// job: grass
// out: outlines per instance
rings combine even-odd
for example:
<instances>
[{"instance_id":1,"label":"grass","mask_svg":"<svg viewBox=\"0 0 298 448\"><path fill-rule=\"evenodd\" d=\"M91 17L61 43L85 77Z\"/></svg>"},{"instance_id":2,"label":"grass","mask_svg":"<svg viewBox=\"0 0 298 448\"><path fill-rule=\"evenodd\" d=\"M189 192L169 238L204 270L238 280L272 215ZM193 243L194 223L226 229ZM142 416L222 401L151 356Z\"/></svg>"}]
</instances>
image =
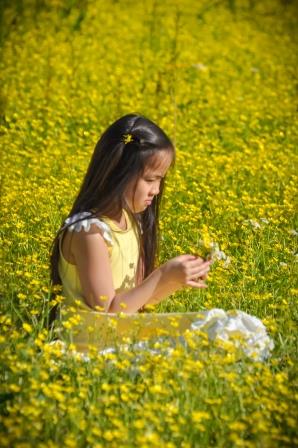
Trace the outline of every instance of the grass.
<instances>
[{"instance_id":1,"label":"grass","mask_svg":"<svg viewBox=\"0 0 298 448\"><path fill-rule=\"evenodd\" d=\"M173 1L76 1L2 1L0 69L1 207L2 262L1 267L1 336L0 443L5 447L138 447L289 447L297 444L296 423L297 402L296 375L297 345L297 216L296 212L297 182L297 128L295 119L296 71L296 3L292 1ZM91 347L88 362L72 352L72 344L65 353L52 342L54 335L45 328L52 302L49 278L49 249L55 233L71 208L99 135L114 119L132 111L144 114L163 127L176 144L177 166L168 176L161 219L160 263L179 254L198 251L200 240L216 242L230 259L229 266L217 261L209 277L207 291L186 289L168 298L155 307L155 312L200 311L217 307L226 310L240 309L261 319L276 344L267 362L253 362L228 344L208 341L205 334L187 335L188 348L178 344L169 356L165 351L166 344L153 343L160 353L120 351L99 356Z\"/></svg>"}]
</instances>

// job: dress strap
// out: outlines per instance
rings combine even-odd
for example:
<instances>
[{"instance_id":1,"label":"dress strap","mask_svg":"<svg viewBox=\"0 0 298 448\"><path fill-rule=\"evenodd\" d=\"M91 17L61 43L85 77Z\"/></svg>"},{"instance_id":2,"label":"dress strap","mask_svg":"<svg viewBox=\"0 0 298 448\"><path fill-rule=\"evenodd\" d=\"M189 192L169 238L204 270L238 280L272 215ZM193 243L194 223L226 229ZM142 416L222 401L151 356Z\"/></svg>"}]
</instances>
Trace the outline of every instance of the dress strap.
<instances>
[{"instance_id":1,"label":"dress strap","mask_svg":"<svg viewBox=\"0 0 298 448\"><path fill-rule=\"evenodd\" d=\"M110 226L101 220L97 218L93 217L91 212L80 212L82 213L77 213L66 219L63 227L64 227L72 231L80 232L83 228L86 233L90 230L90 225L95 224L101 231L103 238L112 246L113 242Z\"/></svg>"}]
</instances>

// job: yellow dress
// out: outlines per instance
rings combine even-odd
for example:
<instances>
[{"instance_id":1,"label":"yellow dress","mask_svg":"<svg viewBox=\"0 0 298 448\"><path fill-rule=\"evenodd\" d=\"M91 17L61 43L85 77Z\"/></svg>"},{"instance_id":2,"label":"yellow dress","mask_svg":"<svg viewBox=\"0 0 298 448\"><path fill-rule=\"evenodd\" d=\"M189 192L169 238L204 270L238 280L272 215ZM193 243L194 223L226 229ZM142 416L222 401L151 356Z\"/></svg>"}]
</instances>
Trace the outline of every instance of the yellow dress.
<instances>
[{"instance_id":1,"label":"yellow dress","mask_svg":"<svg viewBox=\"0 0 298 448\"><path fill-rule=\"evenodd\" d=\"M82 221L74 224L68 229L71 231L89 230L91 224L96 224L99 228L103 237L107 243L111 267L114 286L116 293L131 289L136 286L136 273L139 254L139 248L137 230L125 209L124 211L128 228L125 230L120 229L112 220L104 216L100 220L96 218L88 218L87 213L80 213L73 216L67 223L72 222L85 215L87 217ZM58 264L58 268L63 287L63 293L66 297L65 304L69 306L73 305L75 300L80 300L80 308L90 310L89 306L85 304L81 285L76 265L69 263L64 257L61 249L62 233L59 240L59 249L60 255Z\"/></svg>"},{"instance_id":2,"label":"yellow dress","mask_svg":"<svg viewBox=\"0 0 298 448\"><path fill-rule=\"evenodd\" d=\"M197 313L110 313L94 311L85 303L76 265L71 264L64 258L61 248L62 234L59 241L60 254L58 268L63 287L63 294L66 298L61 307L61 318L63 325L68 331L59 333L62 339L70 337L70 341L74 344L77 351L82 352L88 352L89 346L94 346L98 349L102 349L118 343L125 342L127 337L133 342L148 339L153 336L160 336L168 334L182 334L197 317ZM136 273L139 254L139 246L137 230L135 225L131 220L128 214L124 209L127 225L127 230L120 230L107 216L100 219L90 217L88 212L77 214L67 219L65 224L71 224L67 231L88 231L92 223L97 224L108 247L114 286L116 293L131 289L136 286ZM78 223L74 222L79 218L85 218Z\"/></svg>"},{"instance_id":3,"label":"yellow dress","mask_svg":"<svg viewBox=\"0 0 298 448\"><path fill-rule=\"evenodd\" d=\"M139 254L139 246L137 229L126 210L123 210L126 218L127 226L126 230L120 229L112 220L107 217L103 217L100 219L90 217L90 213L86 212L76 214L66 220L66 224L71 224L68 231L88 231L91 224L96 224L100 230L108 248L114 286L116 294L123 291L133 289L136 285L136 277ZM78 349L84 349L90 338L84 333L89 324L92 325L94 315L101 315L106 313L95 312L85 303L81 285L76 265L69 263L64 257L61 248L63 233L60 235L59 244L59 249L60 255L58 265L59 274L62 281L63 290L62 290L65 300L61 308L61 319L66 322L69 318L75 306L75 314L71 322L75 322L76 316L81 322L81 326L80 336L77 335L73 337L73 341L77 346ZM79 218L85 218L81 221L76 223Z\"/></svg>"}]
</instances>

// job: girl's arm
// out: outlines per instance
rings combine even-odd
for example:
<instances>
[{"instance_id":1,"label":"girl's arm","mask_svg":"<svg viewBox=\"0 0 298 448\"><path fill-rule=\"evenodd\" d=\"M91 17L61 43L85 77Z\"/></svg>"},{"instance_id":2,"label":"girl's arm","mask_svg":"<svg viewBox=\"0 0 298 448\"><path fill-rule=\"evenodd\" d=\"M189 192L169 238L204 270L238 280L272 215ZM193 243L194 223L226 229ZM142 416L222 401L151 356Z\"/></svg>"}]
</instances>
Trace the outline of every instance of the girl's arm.
<instances>
[{"instance_id":1,"label":"girl's arm","mask_svg":"<svg viewBox=\"0 0 298 448\"><path fill-rule=\"evenodd\" d=\"M136 284L137 286L141 285L144 280L144 262L142 258L141 258L139 263L137 275L137 280ZM159 303L161 301L156 299L155 300L152 296L146 303L139 311L143 312L146 305L154 305Z\"/></svg>"},{"instance_id":2,"label":"girl's arm","mask_svg":"<svg viewBox=\"0 0 298 448\"><path fill-rule=\"evenodd\" d=\"M142 282L144 278L144 264L143 259L140 255L137 268L136 277L136 286L140 285ZM137 311L140 312L140 313L145 311L145 307L147 304L143 306Z\"/></svg>"},{"instance_id":3,"label":"girl's arm","mask_svg":"<svg viewBox=\"0 0 298 448\"><path fill-rule=\"evenodd\" d=\"M182 255L170 260L155 270L144 280L137 286L131 290L116 294L114 288L107 246L97 227L93 224L88 232L83 231L79 232L75 232L72 242L72 255L74 256L84 296L87 304L92 308L99 306L103 307L106 312L111 312L115 313L121 311L128 313L132 313L136 312L145 305L149 303L158 303L171 294L185 286L190 286L198 288L207 287L205 284L196 280L198 278L206 275L209 270L210 262L205 262L201 259L191 255ZM127 306L123 309L121 305L122 302ZM103 295L107 300L102 300Z\"/></svg>"}]
</instances>

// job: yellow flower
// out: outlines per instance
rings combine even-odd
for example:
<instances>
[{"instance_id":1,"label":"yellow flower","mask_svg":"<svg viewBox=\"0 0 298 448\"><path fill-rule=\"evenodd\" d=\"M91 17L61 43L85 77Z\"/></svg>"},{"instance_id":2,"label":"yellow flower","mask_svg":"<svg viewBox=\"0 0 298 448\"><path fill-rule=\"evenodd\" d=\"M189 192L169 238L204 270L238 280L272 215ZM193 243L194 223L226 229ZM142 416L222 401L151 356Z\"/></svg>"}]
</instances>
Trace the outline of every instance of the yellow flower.
<instances>
[{"instance_id":1,"label":"yellow flower","mask_svg":"<svg viewBox=\"0 0 298 448\"><path fill-rule=\"evenodd\" d=\"M104 307L97 305L94 307L95 310L100 312L104 311Z\"/></svg>"},{"instance_id":2,"label":"yellow flower","mask_svg":"<svg viewBox=\"0 0 298 448\"><path fill-rule=\"evenodd\" d=\"M124 134L123 136L123 140L125 144L129 143L129 142L133 141L133 137L132 134Z\"/></svg>"},{"instance_id":3,"label":"yellow flower","mask_svg":"<svg viewBox=\"0 0 298 448\"><path fill-rule=\"evenodd\" d=\"M31 325L27 323L23 323L22 327L23 327L24 330L28 333L32 333L33 329Z\"/></svg>"},{"instance_id":4,"label":"yellow flower","mask_svg":"<svg viewBox=\"0 0 298 448\"><path fill-rule=\"evenodd\" d=\"M233 431L240 432L244 431L246 428L246 424L242 422L233 422L229 424L229 428Z\"/></svg>"},{"instance_id":5,"label":"yellow flower","mask_svg":"<svg viewBox=\"0 0 298 448\"><path fill-rule=\"evenodd\" d=\"M211 417L209 413L204 411L193 411L191 415L193 422L200 423L201 421L210 419Z\"/></svg>"},{"instance_id":6,"label":"yellow flower","mask_svg":"<svg viewBox=\"0 0 298 448\"><path fill-rule=\"evenodd\" d=\"M18 293L17 297L21 300L27 299L26 298L27 296L26 295L22 293Z\"/></svg>"},{"instance_id":7,"label":"yellow flower","mask_svg":"<svg viewBox=\"0 0 298 448\"><path fill-rule=\"evenodd\" d=\"M100 437L102 434L102 430L99 428L95 426L93 426L91 430L91 433L95 436Z\"/></svg>"},{"instance_id":8,"label":"yellow flower","mask_svg":"<svg viewBox=\"0 0 298 448\"><path fill-rule=\"evenodd\" d=\"M142 429L146 426L146 422L142 419L138 419L133 422L133 426L138 429Z\"/></svg>"},{"instance_id":9,"label":"yellow flower","mask_svg":"<svg viewBox=\"0 0 298 448\"><path fill-rule=\"evenodd\" d=\"M21 389L19 385L15 384L11 384L10 383L9 388L12 392L19 392Z\"/></svg>"},{"instance_id":10,"label":"yellow flower","mask_svg":"<svg viewBox=\"0 0 298 448\"><path fill-rule=\"evenodd\" d=\"M104 439L108 441L112 441L114 437L113 431L107 430L105 432L104 430L103 437Z\"/></svg>"}]
</instances>

